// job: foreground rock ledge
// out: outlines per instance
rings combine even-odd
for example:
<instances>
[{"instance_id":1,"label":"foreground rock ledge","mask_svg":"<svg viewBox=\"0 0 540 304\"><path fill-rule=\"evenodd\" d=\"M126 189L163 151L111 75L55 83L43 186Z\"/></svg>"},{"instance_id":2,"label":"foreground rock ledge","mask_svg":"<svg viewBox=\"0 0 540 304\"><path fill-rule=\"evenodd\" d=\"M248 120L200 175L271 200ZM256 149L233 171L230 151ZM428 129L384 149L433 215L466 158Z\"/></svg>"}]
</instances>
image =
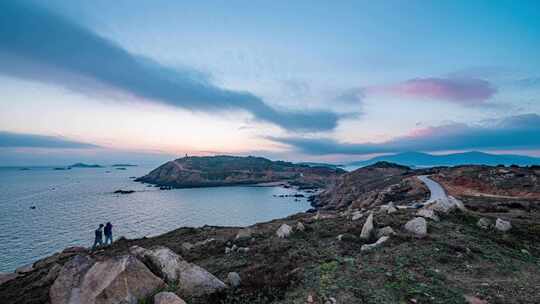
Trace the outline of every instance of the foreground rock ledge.
<instances>
[{"instance_id":1,"label":"foreground rock ledge","mask_svg":"<svg viewBox=\"0 0 540 304\"><path fill-rule=\"evenodd\" d=\"M58 276L50 290L50 298L51 304L89 304L122 303L137 304L139 299L145 298L150 295L156 290L165 286L163 280L156 276L141 262L133 256L123 256L96 262L92 258L85 256L77 255L70 261L63 266Z\"/></svg>"}]
</instances>

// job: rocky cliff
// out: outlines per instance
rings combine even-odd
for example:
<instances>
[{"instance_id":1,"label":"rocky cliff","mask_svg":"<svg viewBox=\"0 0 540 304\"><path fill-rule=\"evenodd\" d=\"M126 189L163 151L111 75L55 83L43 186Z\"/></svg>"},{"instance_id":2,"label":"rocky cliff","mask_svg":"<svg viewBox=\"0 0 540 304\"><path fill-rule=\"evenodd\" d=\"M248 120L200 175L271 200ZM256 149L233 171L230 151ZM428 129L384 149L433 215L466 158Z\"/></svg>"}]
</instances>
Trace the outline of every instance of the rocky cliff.
<instances>
[{"instance_id":1,"label":"rocky cliff","mask_svg":"<svg viewBox=\"0 0 540 304\"><path fill-rule=\"evenodd\" d=\"M169 186L179 188L237 185L254 184L276 182L286 182L292 185L302 187L324 187L334 182L337 177L346 172L338 168L307 166L281 161L273 161L259 157L213 156L211 157L186 157L167 162L144 176L135 180L138 181L163 186Z\"/></svg>"},{"instance_id":2,"label":"rocky cliff","mask_svg":"<svg viewBox=\"0 0 540 304\"><path fill-rule=\"evenodd\" d=\"M378 163L355 170L339 177L336 183L320 194L312 198L312 204L317 208L326 210L348 208L363 208L372 206L376 206L390 202L398 203L404 201L423 201L429 194L428 190L423 183L413 177L418 173L408 167L386 162L378 162Z\"/></svg>"}]
</instances>

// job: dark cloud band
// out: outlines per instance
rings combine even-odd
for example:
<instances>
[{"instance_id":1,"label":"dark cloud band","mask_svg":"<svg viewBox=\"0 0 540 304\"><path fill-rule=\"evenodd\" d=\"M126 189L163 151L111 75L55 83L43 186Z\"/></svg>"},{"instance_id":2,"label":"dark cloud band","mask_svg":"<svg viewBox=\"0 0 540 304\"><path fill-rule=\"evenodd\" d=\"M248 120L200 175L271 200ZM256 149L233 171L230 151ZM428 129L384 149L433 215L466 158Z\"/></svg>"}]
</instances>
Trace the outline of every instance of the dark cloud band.
<instances>
[{"instance_id":1,"label":"dark cloud band","mask_svg":"<svg viewBox=\"0 0 540 304\"><path fill-rule=\"evenodd\" d=\"M98 146L91 144L70 140L60 137L17 133L2 131L0 131L0 148L47 148L70 149L98 148Z\"/></svg>"},{"instance_id":2,"label":"dark cloud band","mask_svg":"<svg viewBox=\"0 0 540 304\"><path fill-rule=\"evenodd\" d=\"M287 129L305 131L315 131L330 130L336 127L340 115L327 111L308 111L298 112L278 110L268 105L260 98L248 92L242 92L223 89L214 85L205 77L201 77L201 73L188 69L174 70L147 59L135 56L119 46L74 23L67 19L30 4L23 4L19 1L0 1L0 63L5 66L0 72L14 76L53 83L71 88L82 88L100 83L104 86L125 91L145 99L152 100L195 111L245 110L253 114L257 119L273 123ZM91 87L83 91L91 91Z\"/></svg>"},{"instance_id":3,"label":"dark cloud band","mask_svg":"<svg viewBox=\"0 0 540 304\"><path fill-rule=\"evenodd\" d=\"M540 149L540 116L536 114L525 114L497 120L486 121L479 125L451 124L423 129L410 136L399 137L383 143L342 143L326 138L271 138L272 140L289 145L301 152L312 155L345 154L356 155L378 153L395 153L409 151L437 151L479 149Z\"/></svg>"}]
</instances>

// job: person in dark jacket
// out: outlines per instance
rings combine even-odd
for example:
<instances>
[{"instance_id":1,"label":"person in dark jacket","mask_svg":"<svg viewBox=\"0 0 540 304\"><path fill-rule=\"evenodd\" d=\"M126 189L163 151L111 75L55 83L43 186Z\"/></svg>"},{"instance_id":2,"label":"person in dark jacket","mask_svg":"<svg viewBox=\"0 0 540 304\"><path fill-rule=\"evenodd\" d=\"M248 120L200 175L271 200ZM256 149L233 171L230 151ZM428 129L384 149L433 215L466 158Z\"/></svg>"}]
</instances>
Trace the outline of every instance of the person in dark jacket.
<instances>
[{"instance_id":1,"label":"person in dark jacket","mask_svg":"<svg viewBox=\"0 0 540 304\"><path fill-rule=\"evenodd\" d=\"M105 239L104 245L111 245L113 241L112 232L113 225L109 222L107 222L104 229Z\"/></svg>"},{"instance_id":2,"label":"person in dark jacket","mask_svg":"<svg viewBox=\"0 0 540 304\"><path fill-rule=\"evenodd\" d=\"M103 246L103 229L104 225L102 224L100 224L98 228L98 229L95 230L95 239L94 244L92 248L94 250L99 246Z\"/></svg>"}]
</instances>

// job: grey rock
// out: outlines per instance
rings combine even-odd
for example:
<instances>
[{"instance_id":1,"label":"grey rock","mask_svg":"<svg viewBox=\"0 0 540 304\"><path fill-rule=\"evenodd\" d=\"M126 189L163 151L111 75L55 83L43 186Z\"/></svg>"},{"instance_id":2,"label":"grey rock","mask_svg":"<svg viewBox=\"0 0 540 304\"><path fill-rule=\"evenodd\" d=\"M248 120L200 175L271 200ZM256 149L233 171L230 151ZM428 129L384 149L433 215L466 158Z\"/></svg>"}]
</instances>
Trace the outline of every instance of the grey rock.
<instances>
[{"instance_id":1,"label":"grey rock","mask_svg":"<svg viewBox=\"0 0 540 304\"><path fill-rule=\"evenodd\" d=\"M510 221L506 221L499 218L498 217L495 224L495 228L500 231L503 232L505 232L511 229L512 227Z\"/></svg>"},{"instance_id":2,"label":"grey rock","mask_svg":"<svg viewBox=\"0 0 540 304\"><path fill-rule=\"evenodd\" d=\"M390 226L389 226L387 226L380 229L378 229L377 234L377 238L379 238L379 239L384 236L390 236L396 233L395 232Z\"/></svg>"},{"instance_id":3,"label":"grey rock","mask_svg":"<svg viewBox=\"0 0 540 304\"><path fill-rule=\"evenodd\" d=\"M385 242L389 239L389 236L381 236L376 242L372 244L365 244L361 246L361 251L365 251L374 249L375 248L379 247Z\"/></svg>"},{"instance_id":4,"label":"grey rock","mask_svg":"<svg viewBox=\"0 0 540 304\"><path fill-rule=\"evenodd\" d=\"M422 208L417 211L416 215L419 216L435 221L439 221L440 220L439 218L432 209L430 209Z\"/></svg>"},{"instance_id":5,"label":"grey rock","mask_svg":"<svg viewBox=\"0 0 540 304\"><path fill-rule=\"evenodd\" d=\"M292 232L292 228L288 225L286 224L282 224L276 232L276 235L280 238L285 238L289 237L289 236Z\"/></svg>"},{"instance_id":6,"label":"grey rock","mask_svg":"<svg viewBox=\"0 0 540 304\"><path fill-rule=\"evenodd\" d=\"M416 217L406 223L404 228L408 231L412 233L416 236L421 237L427 235L427 223L425 219L421 217Z\"/></svg>"},{"instance_id":7,"label":"grey rock","mask_svg":"<svg viewBox=\"0 0 540 304\"><path fill-rule=\"evenodd\" d=\"M175 294L176 293L170 292L158 292L154 297L154 304L185 304L187 303Z\"/></svg>"},{"instance_id":8,"label":"grey rock","mask_svg":"<svg viewBox=\"0 0 540 304\"><path fill-rule=\"evenodd\" d=\"M188 262L168 248L163 246L158 246L151 249L146 249L136 246L134 246L129 250L162 278L169 283L177 283L179 287L177 292L184 297L199 296L213 293L225 288L225 284L213 275L201 267Z\"/></svg>"},{"instance_id":9,"label":"grey rock","mask_svg":"<svg viewBox=\"0 0 540 304\"><path fill-rule=\"evenodd\" d=\"M366 221L363 226L360 237L362 239L367 240L372 238L374 230L373 219L373 214L371 213L366 220Z\"/></svg>"},{"instance_id":10,"label":"grey rock","mask_svg":"<svg viewBox=\"0 0 540 304\"><path fill-rule=\"evenodd\" d=\"M150 295L157 289L165 286L164 282L153 274L144 264L132 256L126 256L111 258L101 261L95 261L85 256L77 255L70 261L63 266L58 275L49 292L51 304L105 304L122 303L137 304L139 300Z\"/></svg>"},{"instance_id":11,"label":"grey rock","mask_svg":"<svg viewBox=\"0 0 540 304\"><path fill-rule=\"evenodd\" d=\"M240 275L236 272L229 272L227 276L227 281L229 284L231 286L236 288L236 287L240 286L241 282L241 280Z\"/></svg>"},{"instance_id":12,"label":"grey rock","mask_svg":"<svg viewBox=\"0 0 540 304\"><path fill-rule=\"evenodd\" d=\"M29 264L19 267L15 270L15 273L20 274L25 274L33 271L34 270L33 263Z\"/></svg>"},{"instance_id":13,"label":"grey rock","mask_svg":"<svg viewBox=\"0 0 540 304\"><path fill-rule=\"evenodd\" d=\"M305 232L305 227L303 223L302 222L298 222L296 226L296 230L299 231L303 232L304 230Z\"/></svg>"}]
</instances>

